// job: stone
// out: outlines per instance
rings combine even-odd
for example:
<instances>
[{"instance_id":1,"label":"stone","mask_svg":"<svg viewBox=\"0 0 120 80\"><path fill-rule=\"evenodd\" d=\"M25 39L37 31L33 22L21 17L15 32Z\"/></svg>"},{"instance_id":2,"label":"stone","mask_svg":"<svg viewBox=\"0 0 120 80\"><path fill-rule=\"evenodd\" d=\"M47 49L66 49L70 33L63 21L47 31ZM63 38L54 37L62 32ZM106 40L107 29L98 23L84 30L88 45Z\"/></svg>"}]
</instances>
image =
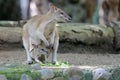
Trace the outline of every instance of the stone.
<instances>
[{"instance_id":1,"label":"stone","mask_svg":"<svg viewBox=\"0 0 120 80\"><path fill-rule=\"evenodd\" d=\"M50 69L42 69L37 71L41 74L41 79L48 80L46 79L50 79L54 77L54 74L52 70Z\"/></svg>"},{"instance_id":2,"label":"stone","mask_svg":"<svg viewBox=\"0 0 120 80\"><path fill-rule=\"evenodd\" d=\"M92 71L90 70L83 70L84 75L82 79L80 80L93 80Z\"/></svg>"},{"instance_id":3,"label":"stone","mask_svg":"<svg viewBox=\"0 0 120 80\"><path fill-rule=\"evenodd\" d=\"M20 80L31 80L29 76L27 74L23 74L22 73L21 78Z\"/></svg>"},{"instance_id":4,"label":"stone","mask_svg":"<svg viewBox=\"0 0 120 80\"><path fill-rule=\"evenodd\" d=\"M37 70L41 70L41 68L39 64L37 62L36 64L32 64L31 67L32 69Z\"/></svg>"},{"instance_id":5,"label":"stone","mask_svg":"<svg viewBox=\"0 0 120 80\"><path fill-rule=\"evenodd\" d=\"M0 80L7 80L6 76L4 75L0 75Z\"/></svg>"},{"instance_id":6,"label":"stone","mask_svg":"<svg viewBox=\"0 0 120 80\"><path fill-rule=\"evenodd\" d=\"M70 80L80 80L82 79L78 76L73 76L68 79Z\"/></svg>"},{"instance_id":7,"label":"stone","mask_svg":"<svg viewBox=\"0 0 120 80\"><path fill-rule=\"evenodd\" d=\"M52 80L68 80L62 77L57 77Z\"/></svg>"},{"instance_id":8,"label":"stone","mask_svg":"<svg viewBox=\"0 0 120 80\"><path fill-rule=\"evenodd\" d=\"M3 67L0 67L0 71L2 71L8 68Z\"/></svg>"},{"instance_id":9,"label":"stone","mask_svg":"<svg viewBox=\"0 0 120 80\"><path fill-rule=\"evenodd\" d=\"M83 76L84 74L80 68L76 67L73 67L63 70L63 74L66 76L68 76L69 80L80 80Z\"/></svg>"},{"instance_id":10,"label":"stone","mask_svg":"<svg viewBox=\"0 0 120 80\"><path fill-rule=\"evenodd\" d=\"M110 71L111 73L111 75L109 80L120 80L120 68L114 68Z\"/></svg>"},{"instance_id":11,"label":"stone","mask_svg":"<svg viewBox=\"0 0 120 80\"><path fill-rule=\"evenodd\" d=\"M93 79L94 80L108 80L110 77L110 73L104 69L102 68L98 68L92 71Z\"/></svg>"}]
</instances>

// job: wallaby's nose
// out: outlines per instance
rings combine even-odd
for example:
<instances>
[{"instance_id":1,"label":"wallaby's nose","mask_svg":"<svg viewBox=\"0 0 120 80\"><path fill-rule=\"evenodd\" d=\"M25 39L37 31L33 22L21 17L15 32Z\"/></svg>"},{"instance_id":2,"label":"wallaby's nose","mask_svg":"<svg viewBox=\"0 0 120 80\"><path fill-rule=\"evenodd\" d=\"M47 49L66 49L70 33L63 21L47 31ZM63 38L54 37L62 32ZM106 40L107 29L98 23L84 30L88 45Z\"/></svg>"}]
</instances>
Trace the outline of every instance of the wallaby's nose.
<instances>
[{"instance_id":1,"label":"wallaby's nose","mask_svg":"<svg viewBox=\"0 0 120 80\"><path fill-rule=\"evenodd\" d=\"M72 20L70 16L69 19L70 22Z\"/></svg>"},{"instance_id":2,"label":"wallaby's nose","mask_svg":"<svg viewBox=\"0 0 120 80\"><path fill-rule=\"evenodd\" d=\"M70 22L71 21L71 17L68 17L67 20L68 21Z\"/></svg>"}]
</instances>

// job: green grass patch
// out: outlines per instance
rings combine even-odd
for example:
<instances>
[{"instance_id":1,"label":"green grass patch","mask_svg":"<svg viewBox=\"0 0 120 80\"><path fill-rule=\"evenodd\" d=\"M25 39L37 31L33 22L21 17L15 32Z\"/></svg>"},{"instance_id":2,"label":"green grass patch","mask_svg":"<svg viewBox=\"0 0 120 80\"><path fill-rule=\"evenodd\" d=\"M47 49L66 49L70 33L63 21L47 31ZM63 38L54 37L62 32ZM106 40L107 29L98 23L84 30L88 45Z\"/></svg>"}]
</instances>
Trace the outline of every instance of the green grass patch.
<instances>
[{"instance_id":1,"label":"green grass patch","mask_svg":"<svg viewBox=\"0 0 120 80\"><path fill-rule=\"evenodd\" d=\"M40 64L40 66L44 66L55 67L68 67L73 66L67 62L63 62L59 61L55 64L50 63Z\"/></svg>"}]
</instances>

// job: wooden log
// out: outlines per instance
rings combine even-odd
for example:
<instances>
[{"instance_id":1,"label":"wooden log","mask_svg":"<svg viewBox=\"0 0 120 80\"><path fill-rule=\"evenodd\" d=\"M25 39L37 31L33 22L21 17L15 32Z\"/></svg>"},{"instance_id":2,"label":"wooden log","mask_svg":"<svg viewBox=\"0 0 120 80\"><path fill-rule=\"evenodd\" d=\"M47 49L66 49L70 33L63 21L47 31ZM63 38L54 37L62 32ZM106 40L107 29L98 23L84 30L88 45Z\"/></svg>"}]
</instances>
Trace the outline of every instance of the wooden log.
<instances>
[{"instance_id":1,"label":"wooden log","mask_svg":"<svg viewBox=\"0 0 120 80\"><path fill-rule=\"evenodd\" d=\"M113 40L113 46L115 50L119 52L120 50L120 22L112 22L110 26L111 26L114 32L114 40L113 38L114 42Z\"/></svg>"},{"instance_id":2,"label":"wooden log","mask_svg":"<svg viewBox=\"0 0 120 80\"><path fill-rule=\"evenodd\" d=\"M87 44L97 44L103 42L107 42L112 43L113 41L114 36L114 32L113 32L112 28L108 27L106 27L98 25L89 24L75 23L60 23L62 24L58 23L60 24L56 24L59 30L60 40L61 41L67 41L77 43L79 42ZM21 40L22 34L22 28L18 27L0 27L0 40L3 41L12 43L21 42L22 38Z\"/></svg>"},{"instance_id":3,"label":"wooden log","mask_svg":"<svg viewBox=\"0 0 120 80\"><path fill-rule=\"evenodd\" d=\"M22 28L16 27L0 27L0 43L4 42L13 43L17 43L21 42L22 38L21 39L22 34L21 36Z\"/></svg>"},{"instance_id":4,"label":"wooden log","mask_svg":"<svg viewBox=\"0 0 120 80\"><path fill-rule=\"evenodd\" d=\"M15 26L19 23L16 21L0 21L0 26L3 27L17 27Z\"/></svg>"},{"instance_id":5,"label":"wooden log","mask_svg":"<svg viewBox=\"0 0 120 80\"><path fill-rule=\"evenodd\" d=\"M75 23L66 23L64 24L60 24L58 25L60 37L60 41L68 41L78 43L76 42L81 42L87 44L97 44L103 42L112 43L113 41L114 36L114 32L113 32L112 28L108 27L106 27L98 25L89 24Z\"/></svg>"},{"instance_id":6,"label":"wooden log","mask_svg":"<svg viewBox=\"0 0 120 80\"><path fill-rule=\"evenodd\" d=\"M20 20L18 21L0 21L0 26L3 27L21 27L28 21L26 20Z\"/></svg>"}]
</instances>

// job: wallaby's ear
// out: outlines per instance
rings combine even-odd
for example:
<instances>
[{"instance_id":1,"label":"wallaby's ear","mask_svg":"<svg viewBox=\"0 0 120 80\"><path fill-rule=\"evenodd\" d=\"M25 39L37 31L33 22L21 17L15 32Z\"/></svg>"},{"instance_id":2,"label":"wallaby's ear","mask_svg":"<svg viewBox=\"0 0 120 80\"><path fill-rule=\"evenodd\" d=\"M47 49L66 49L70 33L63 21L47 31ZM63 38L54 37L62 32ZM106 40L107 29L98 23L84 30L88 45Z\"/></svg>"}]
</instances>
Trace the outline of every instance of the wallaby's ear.
<instances>
[{"instance_id":1,"label":"wallaby's ear","mask_svg":"<svg viewBox=\"0 0 120 80\"><path fill-rule=\"evenodd\" d=\"M38 48L38 45L32 44L32 46L31 46L29 51L31 52L36 48Z\"/></svg>"},{"instance_id":2,"label":"wallaby's ear","mask_svg":"<svg viewBox=\"0 0 120 80\"><path fill-rule=\"evenodd\" d=\"M33 43L29 50L29 52L32 52L33 51L35 47L34 48L34 44Z\"/></svg>"},{"instance_id":3,"label":"wallaby's ear","mask_svg":"<svg viewBox=\"0 0 120 80\"><path fill-rule=\"evenodd\" d=\"M51 13L52 12L54 12L58 9L51 3L49 5Z\"/></svg>"},{"instance_id":4,"label":"wallaby's ear","mask_svg":"<svg viewBox=\"0 0 120 80\"><path fill-rule=\"evenodd\" d=\"M37 47L41 45L38 45L32 44L32 46L35 48L39 48Z\"/></svg>"}]
</instances>

